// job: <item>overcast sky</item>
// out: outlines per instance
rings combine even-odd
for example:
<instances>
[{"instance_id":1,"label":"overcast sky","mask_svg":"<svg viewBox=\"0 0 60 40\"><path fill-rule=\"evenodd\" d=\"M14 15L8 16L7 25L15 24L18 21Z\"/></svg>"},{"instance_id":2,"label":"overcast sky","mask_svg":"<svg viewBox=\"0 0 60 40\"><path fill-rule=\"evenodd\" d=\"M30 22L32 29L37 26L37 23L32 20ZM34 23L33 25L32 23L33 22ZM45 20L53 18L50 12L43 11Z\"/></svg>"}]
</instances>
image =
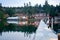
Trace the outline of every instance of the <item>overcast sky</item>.
<instances>
[{"instance_id":1,"label":"overcast sky","mask_svg":"<svg viewBox=\"0 0 60 40\"><path fill-rule=\"evenodd\" d=\"M24 5L24 3L29 3L30 1L32 6L33 6L38 3L39 4L44 5L45 1L46 0L0 0L0 3L2 3L2 6L7 6L11 7L9 6L14 7L20 7ZM51 5L55 5L53 6L59 5L60 1L60 0L48 0L48 3Z\"/></svg>"}]
</instances>

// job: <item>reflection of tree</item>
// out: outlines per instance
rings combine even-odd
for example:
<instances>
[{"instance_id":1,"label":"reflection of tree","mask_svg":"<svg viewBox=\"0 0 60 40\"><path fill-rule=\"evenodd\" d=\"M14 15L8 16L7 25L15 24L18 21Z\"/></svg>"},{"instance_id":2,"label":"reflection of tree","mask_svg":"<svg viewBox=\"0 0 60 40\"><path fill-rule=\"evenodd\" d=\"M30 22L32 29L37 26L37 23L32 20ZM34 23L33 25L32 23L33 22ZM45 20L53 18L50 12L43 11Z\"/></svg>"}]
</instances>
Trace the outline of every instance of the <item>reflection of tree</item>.
<instances>
[{"instance_id":1,"label":"reflection of tree","mask_svg":"<svg viewBox=\"0 0 60 40\"><path fill-rule=\"evenodd\" d=\"M2 32L0 32L0 36L2 36Z\"/></svg>"},{"instance_id":2,"label":"reflection of tree","mask_svg":"<svg viewBox=\"0 0 60 40\"><path fill-rule=\"evenodd\" d=\"M0 28L0 36L2 36L2 30Z\"/></svg>"},{"instance_id":3,"label":"reflection of tree","mask_svg":"<svg viewBox=\"0 0 60 40\"><path fill-rule=\"evenodd\" d=\"M35 32L33 39L34 40L35 40L36 34Z\"/></svg>"},{"instance_id":4,"label":"reflection of tree","mask_svg":"<svg viewBox=\"0 0 60 40\"><path fill-rule=\"evenodd\" d=\"M29 37L30 39L31 35L30 34L26 32L25 34L24 32L24 37Z\"/></svg>"},{"instance_id":5,"label":"reflection of tree","mask_svg":"<svg viewBox=\"0 0 60 40\"><path fill-rule=\"evenodd\" d=\"M31 25L27 26L22 26L20 29L21 31L27 33L31 33L36 31L36 27L35 27Z\"/></svg>"},{"instance_id":6,"label":"reflection of tree","mask_svg":"<svg viewBox=\"0 0 60 40\"><path fill-rule=\"evenodd\" d=\"M24 37L28 37L31 38L32 36L32 34L26 32L25 34L24 32ZM37 33L34 33L33 38L33 40L35 40L36 34Z\"/></svg>"},{"instance_id":7,"label":"reflection of tree","mask_svg":"<svg viewBox=\"0 0 60 40\"><path fill-rule=\"evenodd\" d=\"M23 25L25 26L20 26L13 24L9 24L8 26L4 26L0 28L4 28L0 30L5 31L19 31L24 32L30 34L28 33L32 33L35 32L37 28L31 25L27 26Z\"/></svg>"}]
</instances>

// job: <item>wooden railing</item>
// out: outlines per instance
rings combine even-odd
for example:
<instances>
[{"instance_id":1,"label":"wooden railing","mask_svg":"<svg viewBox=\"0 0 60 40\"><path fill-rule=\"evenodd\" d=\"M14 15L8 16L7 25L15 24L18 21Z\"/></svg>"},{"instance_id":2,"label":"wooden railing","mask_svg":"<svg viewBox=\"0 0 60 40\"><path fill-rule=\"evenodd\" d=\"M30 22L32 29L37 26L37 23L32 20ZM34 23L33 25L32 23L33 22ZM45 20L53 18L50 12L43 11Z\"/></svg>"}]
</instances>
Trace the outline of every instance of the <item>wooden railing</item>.
<instances>
[{"instance_id":1,"label":"wooden railing","mask_svg":"<svg viewBox=\"0 0 60 40\"><path fill-rule=\"evenodd\" d=\"M60 17L55 17L54 19L54 23L56 23L60 24Z\"/></svg>"}]
</instances>

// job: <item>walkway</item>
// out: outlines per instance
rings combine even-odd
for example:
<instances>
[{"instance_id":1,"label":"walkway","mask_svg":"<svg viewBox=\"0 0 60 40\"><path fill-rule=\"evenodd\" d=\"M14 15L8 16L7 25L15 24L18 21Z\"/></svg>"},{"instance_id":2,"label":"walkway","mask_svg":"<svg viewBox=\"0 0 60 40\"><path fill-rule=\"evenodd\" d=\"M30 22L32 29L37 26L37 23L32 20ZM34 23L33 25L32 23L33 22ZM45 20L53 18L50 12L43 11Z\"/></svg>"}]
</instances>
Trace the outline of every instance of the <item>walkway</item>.
<instances>
[{"instance_id":1,"label":"walkway","mask_svg":"<svg viewBox=\"0 0 60 40\"><path fill-rule=\"evenodd\" d=\"M58 40L58 38L56 34L49 28L47 26L43 21L44 20L41 20L37 29L36 33L35 40Z\"/></svg>"}]
</instances>

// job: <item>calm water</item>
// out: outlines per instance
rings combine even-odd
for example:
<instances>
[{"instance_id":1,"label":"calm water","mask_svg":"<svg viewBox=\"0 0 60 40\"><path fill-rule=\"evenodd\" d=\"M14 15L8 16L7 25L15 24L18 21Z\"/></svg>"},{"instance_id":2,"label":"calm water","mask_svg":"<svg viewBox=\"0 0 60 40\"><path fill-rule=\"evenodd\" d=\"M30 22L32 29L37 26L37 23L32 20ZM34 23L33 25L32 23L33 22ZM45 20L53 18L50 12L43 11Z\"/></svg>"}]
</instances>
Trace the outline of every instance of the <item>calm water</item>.
<instances>
[{"instance_id":1,"label":"calm water","mask_svg":"<svg viewBox=\"0 0 60 40\"><path fill-rule=\"evenodd\" d=\"M18 22L18 21L7 21L9 23L7 26L2 26L0 27L0 40L41 40L41 39L43 40L46 40L47 39L48 40L49 39L49 36L47 36L47 32L49 34L50 33L50 30L49 31L47 25L43 21L39 22L39 25L38 26L34 26L34 25L25 25L26 24L25 21L22 23L23 24L23 26L22 25L20 25L21 24L21 22ZM57 36L53 32L51 32L52 34L50 34L51 35L53 34L53 36L52 37L57 38ZM46 36L47 38L44 37ZM31 23L29 22L29 24ZM34 24L34 22L32 22ZM42 37L44 38L42 39ZM18 25L18 24L20 24ZM36 22L35 22L36 23ZM38 23L38 22L37 23ZM39 27L38 26L39 26ZM54 36L55 36L55 37Z\"/></svg>"},{"instance_id":2,"label":"calm water","mask_svg":"<svg viewBox=\"0 0 60 40\"><path fill-rule=\"evenodd\" d=\"M29 25L27 24L26 26L26 21L22 21L20 22L19 20L19 23L16 19L14 22L14 20L11 20L7 21L7 23L9 25L5 26L0 26L0 40L33 40L35 36L37 28L37 27L33 25ZM23 23L22 24L22 25L19 24Z\"/></svg>"},{"instance_id":3,"label":"calm water","mask_svg":"<svg viewBox=\"0 0 60 40\"><path fill-rule=\"evenodd\" d=\"M34 39L35 35L34 37L35 33L30 33L32 34L25 32L27 33L23 32L19 32L15 31L16 32L10 31L12 32L4 32L0 33L0 40L30 40Z\"/></svg>"}]
</instances>

